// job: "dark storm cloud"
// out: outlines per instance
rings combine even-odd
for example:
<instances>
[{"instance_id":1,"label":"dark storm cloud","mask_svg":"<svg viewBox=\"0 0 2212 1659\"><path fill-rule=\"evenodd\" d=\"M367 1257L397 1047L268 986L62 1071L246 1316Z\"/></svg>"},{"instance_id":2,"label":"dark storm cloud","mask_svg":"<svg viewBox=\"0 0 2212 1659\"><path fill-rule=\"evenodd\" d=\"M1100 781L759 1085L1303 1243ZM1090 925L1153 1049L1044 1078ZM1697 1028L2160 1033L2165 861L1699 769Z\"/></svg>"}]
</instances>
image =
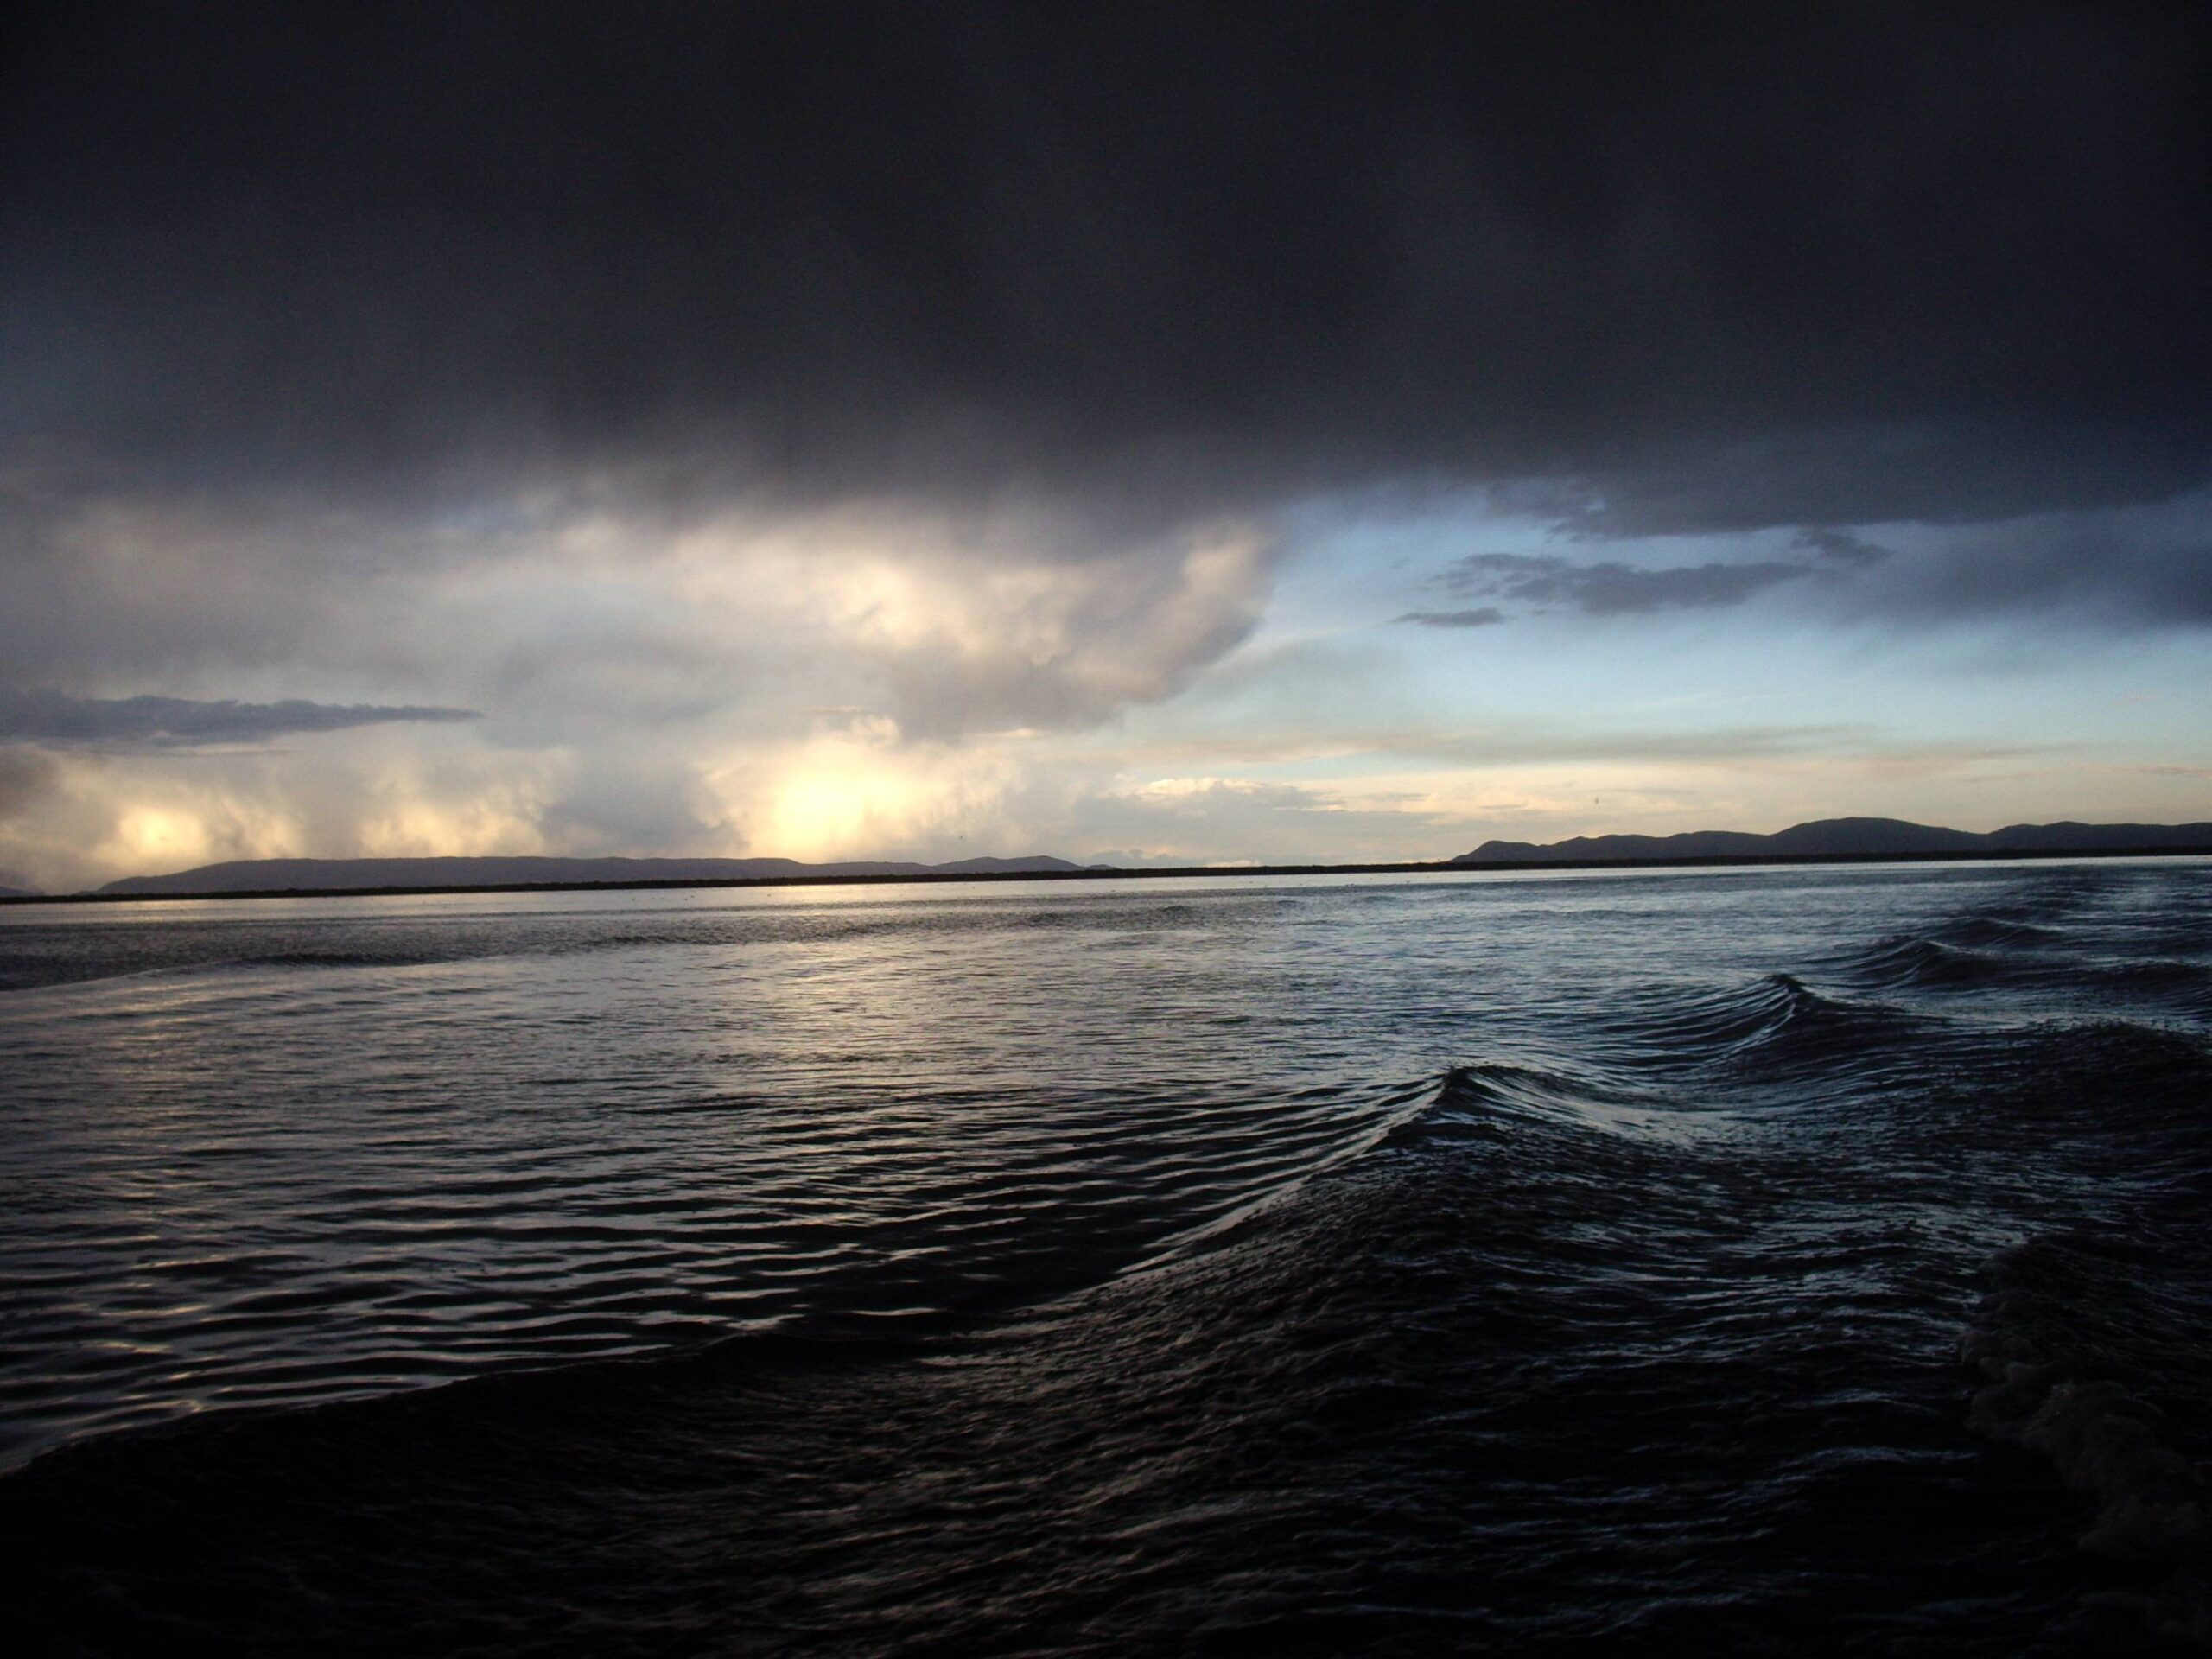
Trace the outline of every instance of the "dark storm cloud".
<instances>
[{"instance_id":1,"label":"dark storm cloud","mask_svg":"<svg viewBox=\"0 0 2212 1659\"><path fill-rule=\"evenodd\" d=\"M0 417L13 475L54 490L264 488L426 495L607 465L664 494L766 486L815 494L1038 486L1173 515L1382 477L1583 476L1592 533L2001 516L2168 495L2206 474L2212 207L2202 98L2212 11L2186 6L939 5L566 6L56 8L12 41L0 105L0 308L11 339Z\"/></svg>"},{"instance_id":2,"label":"dark storm cloud","mask_svg":"<svg viewBox=\"0 0 2212 1659\"><path fill-rule=\"evenodd\" d=\"M1470 595L1495 597L1541 607L1563 607L1595 616L1643 614L1669 609L1700 609L1733 607L1777 585L1808 577L1809 566L1781 562L1719 563L1661 568L1637 568L1613 562L1583 564L1556 556L1478 553L1459 560L1438 580L1446 591Z\"/></svg>"},{"instance_id":3,"label":"dark storm cloud","mask_svg":"<svg viewBox=\"0 0 2212 1659\"><path fill-rule=\"evenodd\" d=\"M78 698L49 690L0 690L0 740L62 747L133 744L172 747L260 741L276 736L338 730L374 724L405 721L448 722L479 719L474 711L432 707L325 704L293 699L267 704L145 696L120 699Z\"/></svg>"}]
</instances>

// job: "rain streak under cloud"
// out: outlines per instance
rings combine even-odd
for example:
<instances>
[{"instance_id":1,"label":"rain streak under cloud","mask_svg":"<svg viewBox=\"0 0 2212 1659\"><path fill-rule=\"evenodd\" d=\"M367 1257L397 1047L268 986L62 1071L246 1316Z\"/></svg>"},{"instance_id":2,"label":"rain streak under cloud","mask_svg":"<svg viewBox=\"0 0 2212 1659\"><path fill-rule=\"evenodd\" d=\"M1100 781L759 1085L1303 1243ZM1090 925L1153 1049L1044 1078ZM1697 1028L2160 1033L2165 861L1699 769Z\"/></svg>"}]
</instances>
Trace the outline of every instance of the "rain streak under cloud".
<instances>
[{"instance_id":1,"label":"rain streak under cloud","mask_svg":"<svg viewBox=\"0 0 2212 1659\"><path fill-rule=\"evenodd\" d=\"M65 887L226 857L542 851L936 858L1029 851L1132 861L1450 856L1487 837L1738 827L1869 811L1980 829L2018 820L2212 818L2212 169L2201 104L2212 24L2198 8L1617 8L819 6L385 10L307 25L289 8L48 7L7 54L0 287L0 883Z\"/></svg>"}]
</instances>

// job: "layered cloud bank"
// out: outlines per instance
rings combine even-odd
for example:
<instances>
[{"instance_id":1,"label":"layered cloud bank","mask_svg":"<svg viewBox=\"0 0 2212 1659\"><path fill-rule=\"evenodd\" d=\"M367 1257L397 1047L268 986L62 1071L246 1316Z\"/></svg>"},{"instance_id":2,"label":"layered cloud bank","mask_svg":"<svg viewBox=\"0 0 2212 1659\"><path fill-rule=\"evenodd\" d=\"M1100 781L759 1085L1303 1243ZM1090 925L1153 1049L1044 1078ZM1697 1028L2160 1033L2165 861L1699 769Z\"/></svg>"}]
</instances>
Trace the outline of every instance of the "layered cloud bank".
<instances>
[{"instance_id":1,"label":"layered cloud bank","mask_svg":"<svg viewBox=\"0 0 2212 1659\"><path fill-rule=\"evenodd\" d=\"M474 711L432 707L321 704L294 698L273 704L207 702L145 695L123 699L79 699L48 690L0 690L0 739L64 747L141 744L164 747L261 741L275 737L396 722L444 722L480 718Z\"/></svg>"},{"instance_id":2,"label":"layered cloud bank","mask_svg":"<svg viewBox=\"0 0 2212 1659\"><path fill-rule=\"evenodd\" d=\"M2185 8L1066 8L822 4L631 11L560 5L310 18L290 8L53 7L19 31L6 63L0 246L0 879L60 887L233 856L668 853L937 860L1048 846L1119 861L1441 856L1487 834L1893 810L1992 825L2025 817L2196 817L2208 810L2212 563L2212 171L2200 100L2212 22Z\"/></svg>"}]
</instances>

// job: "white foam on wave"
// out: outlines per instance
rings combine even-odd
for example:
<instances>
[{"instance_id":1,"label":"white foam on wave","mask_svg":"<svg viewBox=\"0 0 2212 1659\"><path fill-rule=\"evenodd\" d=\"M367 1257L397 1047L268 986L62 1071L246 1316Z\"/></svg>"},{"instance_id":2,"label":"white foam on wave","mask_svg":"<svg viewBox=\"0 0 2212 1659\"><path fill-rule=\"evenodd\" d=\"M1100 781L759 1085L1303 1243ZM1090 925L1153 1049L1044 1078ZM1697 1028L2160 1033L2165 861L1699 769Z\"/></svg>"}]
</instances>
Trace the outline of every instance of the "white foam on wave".
<instances>
[{"instance_id":1,"label":"white foam on wave","mask_svg":"<svg viewBox=\"0 0 2212 1659\"><path fill-rule=\"evenodd\" d=\"M1968 1426L1986 1438L2029 1449L2048 1459L2065 1485L2097 1505L2094 1520L2079 1541L2083 1548L2114 1559L2171 1566L2176 1570L2141 1606L2147 1624L2161 1636L2212 1646L2212 1495L2195 1465L2177 1443L2177 1430L2164 1412L2120 1378L2082 1375L2053 1337L2069 1289L2094 1293L2089 1284L2066 1287L2063 1259L2031 1239L2000 1249L1983 1268L1990 1289L1961 1338L1961 1357L1987 1380L1970 1403Z\"/></svg>"}]
</instances>

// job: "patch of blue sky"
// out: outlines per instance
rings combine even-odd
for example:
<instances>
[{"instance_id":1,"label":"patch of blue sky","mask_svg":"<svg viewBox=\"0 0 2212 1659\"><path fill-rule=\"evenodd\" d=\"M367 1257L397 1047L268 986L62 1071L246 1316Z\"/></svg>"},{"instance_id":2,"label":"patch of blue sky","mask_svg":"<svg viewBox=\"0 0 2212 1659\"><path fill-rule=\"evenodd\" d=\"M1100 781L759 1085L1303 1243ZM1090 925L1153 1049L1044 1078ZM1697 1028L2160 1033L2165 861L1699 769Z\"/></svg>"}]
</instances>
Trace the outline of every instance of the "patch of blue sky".
<instances>
[{"instance_id":1,"label":"patch of blue sky","mask_svg":"<svg viewBox=\"0 0 2212 1659\"><path fill-rule=\"evenodd\" d=\"M1649 734L1660 743L1708 738L1718 753L1739 732L1748 753L1796 731L1805 749L1862 754L1934 751L2109 757L2125 764L2201 764L2212 746L2212 636L2199 629L2150 633L2074 626L2063 611L1901 619L1871 594L1901 574L1887 562L1826 558L1786 528L1733 534L1600 540L1568 535L1544 518L1497 508L1485 491L1416 497L1368 493L1309 499L1283 516L1287 552L1269 612L1249 644L1175 705L1173 722L1191 738L1206 731L1234 752L1243 734L1265 776L1307 780L1389 770L1429 743L1501 729L1555 732L1569 749L1611 734ZM1466 628L1398 622L1408 612L1461 610L1490 601L1451 592L1438 579L1470 552L1624 564L1638 570L1793 560L1809 570L1734 603L1607 615L1498 599L1504 622ZM1897 568L1942 558L1966 532L1919 524L1851 527L1860 539L1895 551ZM1262 760L1269 733L1298 734L1280 756Z\"/></svg>"}]
</instances>

